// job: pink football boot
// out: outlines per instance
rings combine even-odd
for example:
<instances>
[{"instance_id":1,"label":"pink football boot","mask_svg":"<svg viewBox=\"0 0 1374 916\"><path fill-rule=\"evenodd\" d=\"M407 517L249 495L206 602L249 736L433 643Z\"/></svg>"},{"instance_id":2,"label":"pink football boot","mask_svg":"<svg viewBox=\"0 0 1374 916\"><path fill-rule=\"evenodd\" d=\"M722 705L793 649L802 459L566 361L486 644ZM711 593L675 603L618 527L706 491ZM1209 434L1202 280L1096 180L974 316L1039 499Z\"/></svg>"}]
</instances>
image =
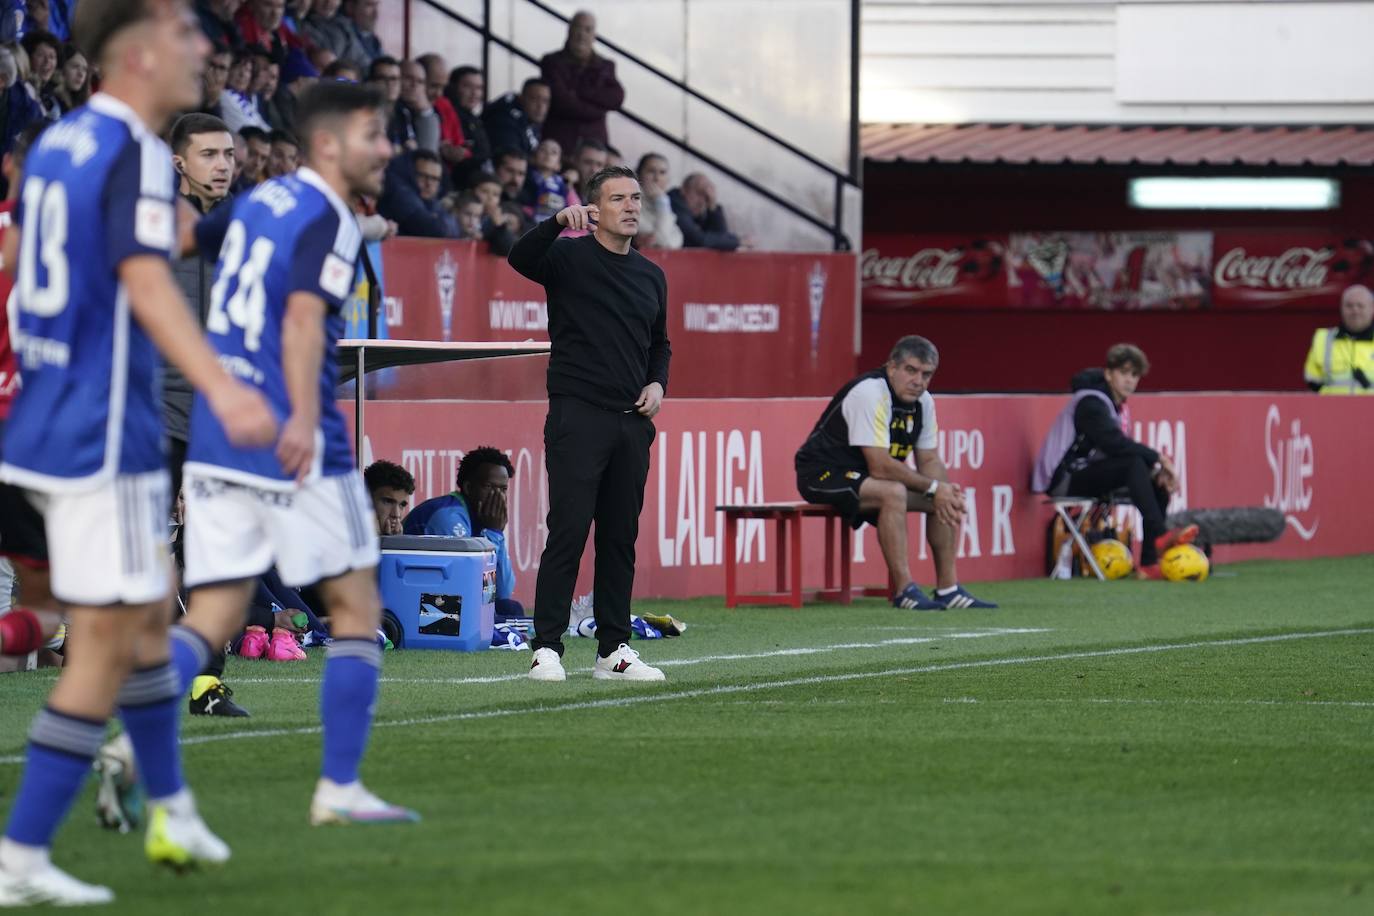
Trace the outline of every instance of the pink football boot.
<instances>
[{"instance_id":1,"label":"pink football boot","mask_svg":"<svg viewBox=\"0 0 1374 916\"><path fill-rule=\"evenodd\" d=\"M305 660L307 655L297 642L293 634L286 630L279 628L273 630L270 642L267 648L266 658L273 661L284 661Z\"/></svg>"},{"instance_id":2,"label":"pink football boot","mask_svg":"<svg viewBox=\"0 0 1374 916\"><path fill-rule=\"evenodd\" d=\"M240 643L238 654L242 657L250 659L262 659L267 652L269 645L269 638L264 628L260 626L251 626L246 628L244 635Z\"/></svg>"}]
</instances>

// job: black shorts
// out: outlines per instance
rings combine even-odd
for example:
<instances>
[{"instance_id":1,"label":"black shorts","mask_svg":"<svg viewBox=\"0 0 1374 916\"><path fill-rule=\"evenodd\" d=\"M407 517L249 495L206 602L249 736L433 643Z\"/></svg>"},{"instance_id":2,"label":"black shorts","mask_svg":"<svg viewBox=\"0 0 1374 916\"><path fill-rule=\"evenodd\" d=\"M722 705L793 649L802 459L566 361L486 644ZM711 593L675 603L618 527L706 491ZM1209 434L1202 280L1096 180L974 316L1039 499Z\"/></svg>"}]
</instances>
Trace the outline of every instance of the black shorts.
<instances>
[{"instance_id":1,"label":"black shorts","mask_svg":"<svg viewBox=\"0 0 1374 916\"><path fill-rule=\"evenodd\" d=\"M30 502L22 489L6 483L0 483L0 555L44 568L48 566L48 556L45 523L42 516ZM0 421L0 443L3 442L4 421Z\"/></svg>"},{"instance_id":2,"label":"black shorts","mask_svg":"<svg viewBox=\"0 0 1374 916\"><path fill-rule=\"evenodd\" d=\"M29 501L23 490L10 484L0 483L0 555L43 568L49 564L44 519Z\"/></svg>"},{"instance_id":3,"label":"black shorts","mask_svg":"<svg viewBox=\"0 0 1374 916\"><path fill-rule=\"evenodd\" d=\"M799 494L809 503L834 506L855 529L866 523L872 524L876 522L876 513L860 513L860 487L869 474L861 470L816 468L798 470L797 479Z\"/></svg>"}]
</instances>

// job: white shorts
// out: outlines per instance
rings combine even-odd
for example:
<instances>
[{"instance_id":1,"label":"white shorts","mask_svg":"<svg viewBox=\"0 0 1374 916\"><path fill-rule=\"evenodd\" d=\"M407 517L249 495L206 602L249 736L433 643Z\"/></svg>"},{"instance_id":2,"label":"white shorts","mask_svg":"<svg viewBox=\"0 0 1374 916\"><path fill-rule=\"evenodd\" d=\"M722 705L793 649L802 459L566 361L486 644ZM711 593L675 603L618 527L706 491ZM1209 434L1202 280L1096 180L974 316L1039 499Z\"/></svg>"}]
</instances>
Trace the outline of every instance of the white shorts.
<instances>
[{"instance_id":1,"label":"white shorts","mask_svg":"<svg viewBox=\"0 0 1374 916\"><path fill-rule=\"evenodd\" d=\"M185 583L188 588L256 578L275 565L283 582L292 587L305 586L352 571L376 566L380 559L375 517L359 472L318 478L295 490L277 491L228 481L188 469L183 489L185 502Z\"/></svg>"},{"instance_id":2,"label":"white shorts","mask_svg":"<svg viewBox=\"0 0 1374 916\"><path fill-rule=\"evenodd\" d=\"M111 482L87 491L34 494L31 498L44 517L48 546L52 594L65 603L79 606L134 605L164 600L171 591L169 478L165 469L141 474L116 476Z\"/></svg>"}]
</instances>

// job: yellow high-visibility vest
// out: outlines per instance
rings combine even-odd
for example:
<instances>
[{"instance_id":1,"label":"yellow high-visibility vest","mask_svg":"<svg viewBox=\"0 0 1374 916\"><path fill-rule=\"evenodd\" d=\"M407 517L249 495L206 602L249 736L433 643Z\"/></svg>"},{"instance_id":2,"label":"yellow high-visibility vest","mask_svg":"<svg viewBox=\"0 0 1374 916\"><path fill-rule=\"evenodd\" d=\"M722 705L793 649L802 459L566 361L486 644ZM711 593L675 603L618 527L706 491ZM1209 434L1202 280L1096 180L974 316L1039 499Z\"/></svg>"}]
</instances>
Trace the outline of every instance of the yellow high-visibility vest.
<instances>
[{"instance_id":1,"label":"yellow high-visibility vest","mask_svg":"<svg viewBox=\"0 0 1374 916\"><path fill-rule=\"evenodd\" d=\"M1339 327L1317 329L1305 365L1304 378L1309 384L1319 386L1320 394L1353 394L1374 395L1374 335L1364 334L1354 338ZM1356 376L1356 369L1362 373L1369 385L1362 384Z\"/></svg>"}]
</instances>

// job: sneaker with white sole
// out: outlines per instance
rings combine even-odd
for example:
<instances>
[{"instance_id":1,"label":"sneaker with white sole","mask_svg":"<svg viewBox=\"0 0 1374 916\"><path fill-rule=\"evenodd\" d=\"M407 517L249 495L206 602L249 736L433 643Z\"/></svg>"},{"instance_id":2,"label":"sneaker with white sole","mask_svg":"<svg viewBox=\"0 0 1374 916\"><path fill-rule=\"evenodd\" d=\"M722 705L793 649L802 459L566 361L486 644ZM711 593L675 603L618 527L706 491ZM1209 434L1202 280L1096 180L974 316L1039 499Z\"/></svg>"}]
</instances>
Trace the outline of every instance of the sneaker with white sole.
<instances>
[{"instance_id":1,"label":"sneaker with white sole","mask_svg":"<svg viewBox=\"0 0 1374 916\"><path fill-rule=\"evenodd\" d=\"M228 861L231 855L230 848L208 828L197 812L189 790L184 789L174 797L159 802L150 803L148 828L145 838L145 852L150 862L166 865L178 871L202 865L219 865Z\"/></svg>"},{"instance_id":2,"label":"sneaker with white sole","mask_svg":"<svg viewBox=\"0 0 1374 916\"><path fill-rule=\"evenodd\" d=\"M566 672L561 663L561 658L555 650L545 647L537 650L533 653L532 662L528 675L529 679L537 681L566 681Z\"/></svg>"},{"instance_id":3,"label":"sneaker with white sole","mask_svg":"<svg viewBox=\"0 0 1374 916\"><path fill-rule=\"evenodd\" d=\"M310 807L310 822L312 826L335 824L370 824L419 822L420 817L415 811L387 803L370 792L358 780L344 786L322 777L318 782Z\"/></svg>"},{"instance_id":4,"label":"sneaker with white sole","mask_svg":"<svg viewBox=\"0 0 1374 916\"><path fill-rule=\"evenodd\" d=\"M664 672L641 661L638 653L623 642L611 655L605 658L597 657L593 670L593 678L600 679L631 681L666 681Z\"/></svg>"},{"instance_id":5,"label":"sneaker with white sole","mask_svg":"<svg viewBox=\"0 0 1374 916\"><path fill-rule=\"evenodd\" d=\"M46 904L62 907L106 904L114 901L114 894L110 888L80 881L48 862L42 867L17 876L0 867L0 907L23 907Z\"/></svg>"}]
</instances>

